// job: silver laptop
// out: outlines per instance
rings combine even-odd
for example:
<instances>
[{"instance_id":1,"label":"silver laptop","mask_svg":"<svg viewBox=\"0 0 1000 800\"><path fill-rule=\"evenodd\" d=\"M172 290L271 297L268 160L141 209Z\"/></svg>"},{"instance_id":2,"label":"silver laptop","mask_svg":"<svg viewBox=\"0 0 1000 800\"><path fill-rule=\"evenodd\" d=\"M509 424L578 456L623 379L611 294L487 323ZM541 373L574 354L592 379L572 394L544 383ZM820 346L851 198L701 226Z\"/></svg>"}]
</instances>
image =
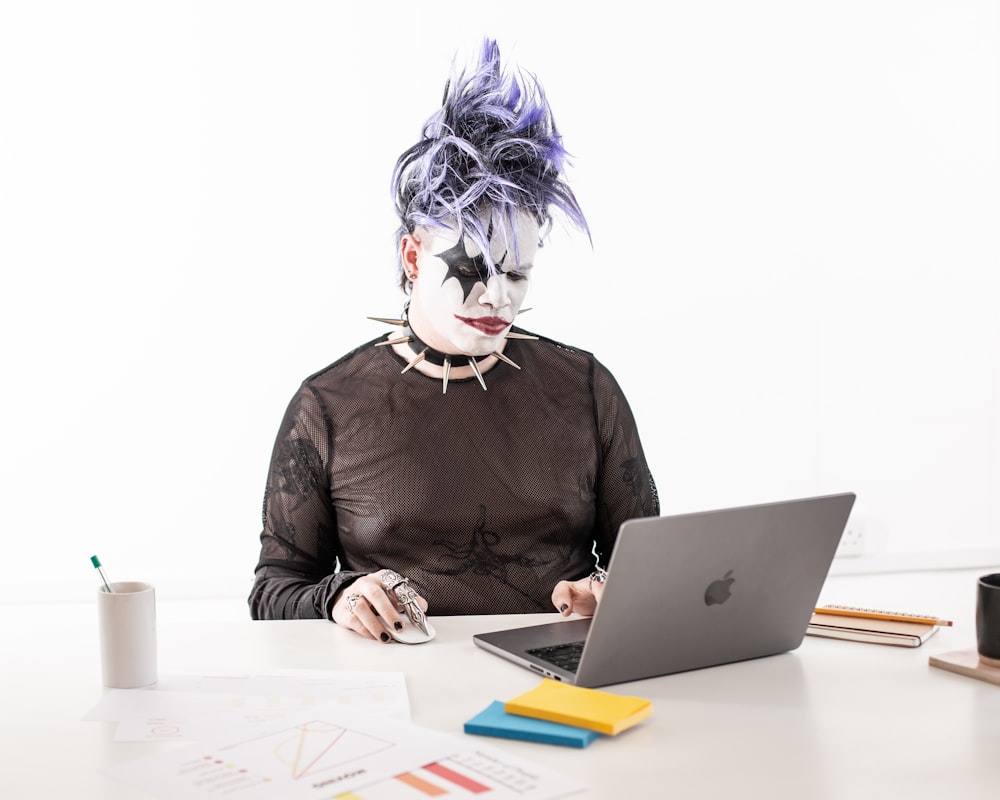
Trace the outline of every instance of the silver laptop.
<instances>
[{"instance_id":1,"label":"silver laptop","mask_svg":"<svg viewBox=\"0 0 1000 800\"><path fill-rule=\"evenodd\" d=\"M841 494L697 513L627 520L620 528L601 602L593 618L562 620L546 624L474 635L474 644L547 677L587 687L602 686L778 654L800 646L855 500L854 493Z\"/></svg>"}]
</instances>

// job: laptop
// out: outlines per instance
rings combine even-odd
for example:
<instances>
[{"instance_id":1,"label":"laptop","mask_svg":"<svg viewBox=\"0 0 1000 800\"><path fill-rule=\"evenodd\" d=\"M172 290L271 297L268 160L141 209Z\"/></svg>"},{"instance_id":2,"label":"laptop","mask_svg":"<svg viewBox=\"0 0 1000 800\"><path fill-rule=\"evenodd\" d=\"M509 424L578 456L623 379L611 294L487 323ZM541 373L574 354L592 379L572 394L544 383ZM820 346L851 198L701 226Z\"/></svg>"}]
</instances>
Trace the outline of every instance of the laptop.
<instances>
[{"instance_id":1,"label":"laptop","mask_svg":"<svg viewBox=\"0 0 1000 800\"><path fill-rule=\"evenodd\" d=\"M598 687L773 655L793 650L801 644L855 500L855 494L847 493L703 512L627 520L620 528L601 601L593 618L575 618L546 624L478 634L472 638L477 646L550 678L585 687Z\"/></svg>"}]
</instances>

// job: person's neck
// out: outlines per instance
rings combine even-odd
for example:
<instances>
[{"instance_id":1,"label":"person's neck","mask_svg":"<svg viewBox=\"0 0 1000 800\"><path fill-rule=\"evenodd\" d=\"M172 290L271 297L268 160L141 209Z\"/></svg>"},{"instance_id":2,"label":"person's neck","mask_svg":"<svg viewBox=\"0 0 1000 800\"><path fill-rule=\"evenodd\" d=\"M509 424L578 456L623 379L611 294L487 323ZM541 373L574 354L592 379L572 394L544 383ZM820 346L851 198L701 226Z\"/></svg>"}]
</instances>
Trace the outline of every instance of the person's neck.
<instances>
[{"instance_id":1,"label":"person's neck","mask_svg":"<svg viewBox=\"0 0 1000 800\"><path fill-rule=\"evenodd\" d=\"M449 378L464 379L475 377L485 391L486 385L482 375L502 361L520 371L520 366L504 354L508 339L537 340L537 336L510 330L491 353L481 356L474 356L462 353L449 353L425 343L413 329L407 307L399 320L379 317L368 317L373 320L397 325L401 329L391 333L375 346L387 346L408 363L401 373L414 369L424 375L442 380L442 391L446 394Z\"/></svg>"},{"instance_id":2,"label":"person's neck","mask_svg":"<svg viewBox=\"0 0 1000 800\"><path fill-rule=\"evenodd\" d=\"M469 358L479 362L485 361L491 355L473 356L467 354L447 351L430 345L421 338L414 329L412 322L404 330L404 335L408 336L409 340L405 345L417 356L423 354L423 361L442 368L447 360L454 368L468 363Z\"/></svg>"}]
</instances>

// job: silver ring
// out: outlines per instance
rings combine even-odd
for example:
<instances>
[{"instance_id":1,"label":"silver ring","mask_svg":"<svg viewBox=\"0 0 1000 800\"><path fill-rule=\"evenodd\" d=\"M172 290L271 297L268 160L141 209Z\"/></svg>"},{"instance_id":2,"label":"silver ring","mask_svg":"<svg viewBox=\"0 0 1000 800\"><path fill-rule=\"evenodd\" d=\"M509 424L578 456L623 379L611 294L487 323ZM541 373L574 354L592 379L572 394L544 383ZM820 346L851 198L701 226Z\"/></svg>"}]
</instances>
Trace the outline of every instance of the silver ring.
<instances>
[{"instance_id":1,"label":"silver ring","mask_svg":"<svg viewBox=\"0 0 1000 800\"><path fill-rule=\"evenodd\" d=\"M593 592L593 588L595 583L603 584L607 581L608 575L607 571L599 566L598 565L589 577L589 587L591 592Z\"/></svg>"},{"instance_id":2,"label":"silver ring","mask_svg":"<svg viewBox=\"0 0 1000 800\"><path fill-rule=\"evenodd\" d=\"M393 591L401 584L408 583L408 579L405 578L398 573L390 569L386 569L381 572L380 579L382 584L387 591Z\"/></svg>"},{"instance_id":3,"label":"silver ring","mask_svg":"<svg viewBox=\"0 0 1000 800\"><path fill-rule=\"evenodd\" d=\"M355 609L361 598L359 594L352 594L348 596L346 601L348 610L351 614L355 614Z\"/></svg>"},{"instance_id":4,"label":"silver ring","mask_svg":"<svg viewBox=\"0 0 1000 800\"><path fill-rule=\"evenodd\" d=\"M409 585L408 580L404 580L394 588L394 592L399 602L405 604L416 602L417 595L416 591L411 587Z\"/></svg>"}]
</instances>

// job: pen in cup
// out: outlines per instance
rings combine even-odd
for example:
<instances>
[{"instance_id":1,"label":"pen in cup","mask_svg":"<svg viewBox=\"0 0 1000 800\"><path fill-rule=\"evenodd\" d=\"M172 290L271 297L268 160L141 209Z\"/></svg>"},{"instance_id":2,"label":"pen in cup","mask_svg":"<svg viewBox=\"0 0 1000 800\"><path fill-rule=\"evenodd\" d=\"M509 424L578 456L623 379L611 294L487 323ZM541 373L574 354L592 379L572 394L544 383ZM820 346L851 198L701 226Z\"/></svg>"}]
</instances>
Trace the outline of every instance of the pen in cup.
<instances>
[{"instance_id":1,"label":"pen in cup","mask_svg":"<svg viewBox=\"0 0 1000 800\"><path fill-rule=\"evenodd\" d=\"M111 586L106 577L100 561L96 555L91 556L91 561L94 567L98 572L103 582L106 592L113 593Z\"/></svg>"}]
</instances>

